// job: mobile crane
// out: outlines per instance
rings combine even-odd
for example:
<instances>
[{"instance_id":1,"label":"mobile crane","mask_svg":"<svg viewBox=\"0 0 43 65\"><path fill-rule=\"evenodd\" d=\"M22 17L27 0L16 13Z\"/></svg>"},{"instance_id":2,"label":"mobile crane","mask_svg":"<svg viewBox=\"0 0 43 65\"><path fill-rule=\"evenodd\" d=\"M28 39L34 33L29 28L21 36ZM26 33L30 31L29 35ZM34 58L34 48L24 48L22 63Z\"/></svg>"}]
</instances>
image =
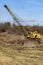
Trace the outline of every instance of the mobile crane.
<instances>
[{"instance_id":1,"label":"mobile crane","mask_svg":"<svg viewBox=\"0 0 43 65\"><path fill-rule=\"evenodd\" d=\"M22 32L26 39L32 39L36 40L37 39L40 43L41 37L41 33L40 35L37 31L31 32L27 32L25 28L23 28L22 29L22 25L19 20L15 15L15 14L12 13L10 9L9 9L7 5L4 5L4 6L10 14L12 17L14 21L15 19L15 22L19 25L17 26L21 26L21 27L18 28L21 30L22 30Z\"/></svg>"}]
</instances>

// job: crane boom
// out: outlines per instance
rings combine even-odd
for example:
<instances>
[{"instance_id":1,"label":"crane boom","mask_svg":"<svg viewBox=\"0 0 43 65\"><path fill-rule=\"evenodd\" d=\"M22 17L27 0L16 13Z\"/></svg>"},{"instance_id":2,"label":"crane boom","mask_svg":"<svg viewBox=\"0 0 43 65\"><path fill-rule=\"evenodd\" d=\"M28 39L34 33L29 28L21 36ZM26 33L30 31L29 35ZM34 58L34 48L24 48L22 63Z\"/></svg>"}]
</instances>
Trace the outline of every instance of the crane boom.
<instances>
[{"instance_id":1,"label":"crane boom","mask_svg":"<svg viewBox=\"0 0 43 65\"><path fill-rule=\"evenodd\" d=\"M19 27L19 29L23 31L21 32L25 35L27 35L26 29L24 28L23 30L22 25L21 23L20 23L18 19L15 15L15 14L12 13L10 9L9 9L7 5L4 5L4 6L8 11L12 17L13 19L14 20L15 20L18 25L22 27Z\"/></svg>"},{"instance_id":2,"label":"crane boom","mask_svg":"<svg viewBox=\"0 0 43 65\"><path fill-rule=\"evenodd\" d=\"M7 5L4 5L4 6L8 11L11 15L14 20L15 20L18 25L22 25L18 22L18 18L15 16L16 15L12 13L10 9L9 9Z\"/></svg>"}]
</instances>

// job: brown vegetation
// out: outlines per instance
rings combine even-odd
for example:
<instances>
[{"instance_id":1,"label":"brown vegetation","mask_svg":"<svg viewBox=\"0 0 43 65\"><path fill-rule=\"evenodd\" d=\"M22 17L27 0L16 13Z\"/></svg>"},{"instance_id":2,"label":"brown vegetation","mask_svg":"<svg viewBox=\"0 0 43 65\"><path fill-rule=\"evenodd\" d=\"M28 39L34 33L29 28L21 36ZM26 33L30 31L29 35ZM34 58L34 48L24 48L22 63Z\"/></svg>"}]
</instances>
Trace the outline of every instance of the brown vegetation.
<instances>
[{"instance_id":1,"label":"brown vegetation","mask_svg":"<svg viewBox=\"0 0 43 65\"><path fill-rule=\"evenodd\" d=\"M22 31L18 29L20 27L18 26L13 25L15 24L12 25L8 22L6 23L2 24L4 23L0 24L0 65L43 65L43 44L37 44L37 42L35 41L32 42L32 41L25 40L27 41L23 40L25 39L23 35L21 35L22 33ZM35 31L36 30L42 34L43 34L43 26L23 26L24 29L25 27L27 31ZM43 37L42 40L43 42ZM25 46L24 44L25 41ZM28 28L28 29L27 30L27 28Z\"/></svg>"},{"instance_id":2,"label":"brown vegetation","mask_svg":"<svg viewBox=\"0 0 43 65\"><path fill-rule=\"evenodd\" d=\"M17 26L14 24L10 25L12 24L9 22L5 22L7 23L0 23L0 32L4 32L8 31L8 33L20 34L18 35L22 34L22 31L18 28L22 26ZM39 33L43 34L43 26L37 26L33 25L35 26L23 26L21 27L26 29L26 31L33 31L37 30Z\"/></svg>"}]
</instances>

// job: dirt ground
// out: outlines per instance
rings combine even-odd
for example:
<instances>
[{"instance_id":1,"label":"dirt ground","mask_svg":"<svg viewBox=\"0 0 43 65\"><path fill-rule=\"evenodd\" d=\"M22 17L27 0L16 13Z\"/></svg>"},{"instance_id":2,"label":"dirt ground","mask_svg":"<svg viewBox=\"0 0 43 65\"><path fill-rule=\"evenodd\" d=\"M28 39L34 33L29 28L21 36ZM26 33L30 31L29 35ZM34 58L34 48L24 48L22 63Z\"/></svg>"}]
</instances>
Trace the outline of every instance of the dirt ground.
<instances>
[{"instance_id":1,"label":"dirt ground","mask_svg":"<svg viewBox=\"0 0 43 65\"><path fill-rule=\"evenodd\" d=\"M35 41L25 41L25 44L23 46L20 44L16 44L20 41L18 40L24 40L25 39L24 36L17 35L19 36L12 34L8 34L7 32L5 33L1 33L0 36L0 65L43 65L43 43L39 44ZM42 41L43 41L43 40L42 39Z\"/></svg>"},{"instance_id":2,"label":"dirt ground","mask_svg":"<svg viewBox=\"0 0 43 65\"><path fill-rule=\"evenodd\" d=\"M34 40L29 40L28 38L28 40L23 36L25 35L18 35L12 34L8 34L8 32L4 32L6 33L0 33L0 43L4 43L17 45L20 46L22 46L22 43L24 47L34 47L32 46L36 47L35 46L43 45L43 37L42 35L41 42L40 44L38 41Z\"/></svg>"}]
</instances>

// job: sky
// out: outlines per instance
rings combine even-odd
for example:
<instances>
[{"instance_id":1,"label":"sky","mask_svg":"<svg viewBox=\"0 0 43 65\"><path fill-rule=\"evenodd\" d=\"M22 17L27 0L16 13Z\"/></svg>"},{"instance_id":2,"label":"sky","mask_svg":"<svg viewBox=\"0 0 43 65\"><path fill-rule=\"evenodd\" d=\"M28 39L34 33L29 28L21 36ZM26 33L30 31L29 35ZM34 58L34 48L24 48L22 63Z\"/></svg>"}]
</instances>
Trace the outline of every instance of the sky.
<instances>
[{"instance_id":1,"label":"sky","mask_svg":"<svg viewBox=\"0 0 43 65\"><path fill-rule=\"evenodd\" d=\"M5 4L7 4L10 9L14 14L15 12L15 15L19 18L20 16L20 19L24 20L21 22L24 26L25 24L29 25L27 24L31 25L35 24L36 25L43 25L43 0L0 0L0 23L5 22L14 22L14 21L9 13L4 7Z\"/></svg>"}]
</instances>

